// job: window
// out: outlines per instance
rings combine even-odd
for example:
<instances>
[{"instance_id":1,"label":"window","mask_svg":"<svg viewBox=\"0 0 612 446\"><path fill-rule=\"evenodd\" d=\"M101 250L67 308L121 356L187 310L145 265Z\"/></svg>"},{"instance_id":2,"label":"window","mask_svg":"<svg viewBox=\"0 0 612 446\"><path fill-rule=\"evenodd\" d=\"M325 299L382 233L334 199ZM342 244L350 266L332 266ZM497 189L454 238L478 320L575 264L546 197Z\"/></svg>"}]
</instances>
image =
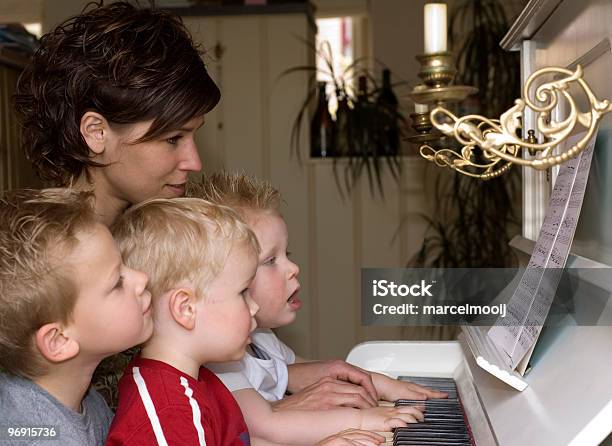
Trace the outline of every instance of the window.
<instances>
[{"instance_id":1,"label":"window","mask_svg":"<svg viewBox=\"0 0 612 446\"><path fill-rule=\"evenodd\" d=\"M354 33L352 16L340 17L316 19L317 28L316 46L319 51L316 62L317 70L317 81L327 82L327 94L329 98L329 105L330 111L333 115L337 108L337 103L335 95L333 92L333 83L331 77L328 73L330 70L328 65L331 61L336 78L341 77L344 72L354 61L354 44L353 35Z\"/></svg>"}]
</instances>

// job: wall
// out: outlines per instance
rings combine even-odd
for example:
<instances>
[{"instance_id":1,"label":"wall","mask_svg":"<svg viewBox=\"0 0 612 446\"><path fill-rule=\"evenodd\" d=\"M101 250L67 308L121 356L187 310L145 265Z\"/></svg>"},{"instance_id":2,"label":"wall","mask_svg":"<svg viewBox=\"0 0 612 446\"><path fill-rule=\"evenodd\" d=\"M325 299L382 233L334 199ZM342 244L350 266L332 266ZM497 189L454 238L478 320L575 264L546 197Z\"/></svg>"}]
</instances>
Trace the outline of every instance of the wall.
<instances>
[{"instance_id":1,"label":"wall","mask_svg":"<svg viewBox=\"0 0 612 446\"><path fill-rule=\"evenodd\" d=\"M28 23L39 22L41 19L43 0L2 0L0 3L0 23Z\"/></svg>"}]
</instances>

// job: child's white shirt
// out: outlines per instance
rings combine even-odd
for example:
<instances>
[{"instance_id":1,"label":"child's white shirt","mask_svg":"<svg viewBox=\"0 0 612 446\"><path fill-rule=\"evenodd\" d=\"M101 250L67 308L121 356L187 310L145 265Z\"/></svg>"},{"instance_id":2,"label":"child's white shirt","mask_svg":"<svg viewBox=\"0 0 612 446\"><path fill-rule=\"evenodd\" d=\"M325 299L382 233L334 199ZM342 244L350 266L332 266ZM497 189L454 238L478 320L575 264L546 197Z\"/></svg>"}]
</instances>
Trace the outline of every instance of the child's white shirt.
<instances>
[{"instance_id":1,"label":"child's white shirt","mask_svg":"<svg viewBox=\"0 0 612 446\"><path fill-rule=\"evenodd\" d=\"M261 394L267 401L277 401L283 398L286 392L288 383L288 370L287 365L295 363L295 353L285 344L269 329L257 329L251 335L252 343L265 352L270 359L261 359L247 353L241 361L222 363L210 363L205 366L215 373L231 392L243 389L252 388Z\"/></svg>"}]
</instances>

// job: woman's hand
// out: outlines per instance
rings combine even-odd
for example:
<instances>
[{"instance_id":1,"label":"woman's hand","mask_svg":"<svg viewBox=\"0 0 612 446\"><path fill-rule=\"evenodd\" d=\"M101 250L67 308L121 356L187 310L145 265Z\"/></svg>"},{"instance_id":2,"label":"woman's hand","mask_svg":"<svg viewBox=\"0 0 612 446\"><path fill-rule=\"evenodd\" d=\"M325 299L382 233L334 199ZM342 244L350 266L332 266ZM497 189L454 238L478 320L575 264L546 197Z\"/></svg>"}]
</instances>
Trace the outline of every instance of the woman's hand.
<instances>
[{"instance_id":1,"label":"woman's hand","mask_svg":"<svg viewBox=\"0 0 612 446\"><path fill-rule=\"evenodd\" d=\"M294 410L298 409L307 410L325 410L337 407L352 407L361 409L374 407L378 404L363 387L340 380L328 377L326 377L296 393L272 404L274 410L282 410L287 409Z\"/></svg>"}]
</instances>

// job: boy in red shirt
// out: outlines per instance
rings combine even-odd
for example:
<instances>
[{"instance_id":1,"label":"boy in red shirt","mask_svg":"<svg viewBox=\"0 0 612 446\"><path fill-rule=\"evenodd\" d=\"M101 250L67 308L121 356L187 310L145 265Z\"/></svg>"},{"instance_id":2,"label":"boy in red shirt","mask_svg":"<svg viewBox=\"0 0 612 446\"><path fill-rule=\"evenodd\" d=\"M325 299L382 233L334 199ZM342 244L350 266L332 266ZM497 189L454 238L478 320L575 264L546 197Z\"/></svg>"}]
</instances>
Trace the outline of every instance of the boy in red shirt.
<instances>
[{"instance_id":1,"label":"boy in red shirt","mask_svg":"<svg viewBox=\"0 0 612 446\"><path fill-rule=\"evenodd\" d=\"M144 344L141 355L131 362L120 381L118 409L106 445L250 445L249 434L239 407L231 394L215 375L200 365L209 362L241 360L250 341L249 335L256 325L253 316L259 308L250 297L248 288L256 271L259 245L251 230L228 208L212 204L199 199L180 198L150 200L128 210L115 225L113 231L127 265L137 265L150 276L149 288L152 295L154 335Z\"/></svg>"}]
</instances>

